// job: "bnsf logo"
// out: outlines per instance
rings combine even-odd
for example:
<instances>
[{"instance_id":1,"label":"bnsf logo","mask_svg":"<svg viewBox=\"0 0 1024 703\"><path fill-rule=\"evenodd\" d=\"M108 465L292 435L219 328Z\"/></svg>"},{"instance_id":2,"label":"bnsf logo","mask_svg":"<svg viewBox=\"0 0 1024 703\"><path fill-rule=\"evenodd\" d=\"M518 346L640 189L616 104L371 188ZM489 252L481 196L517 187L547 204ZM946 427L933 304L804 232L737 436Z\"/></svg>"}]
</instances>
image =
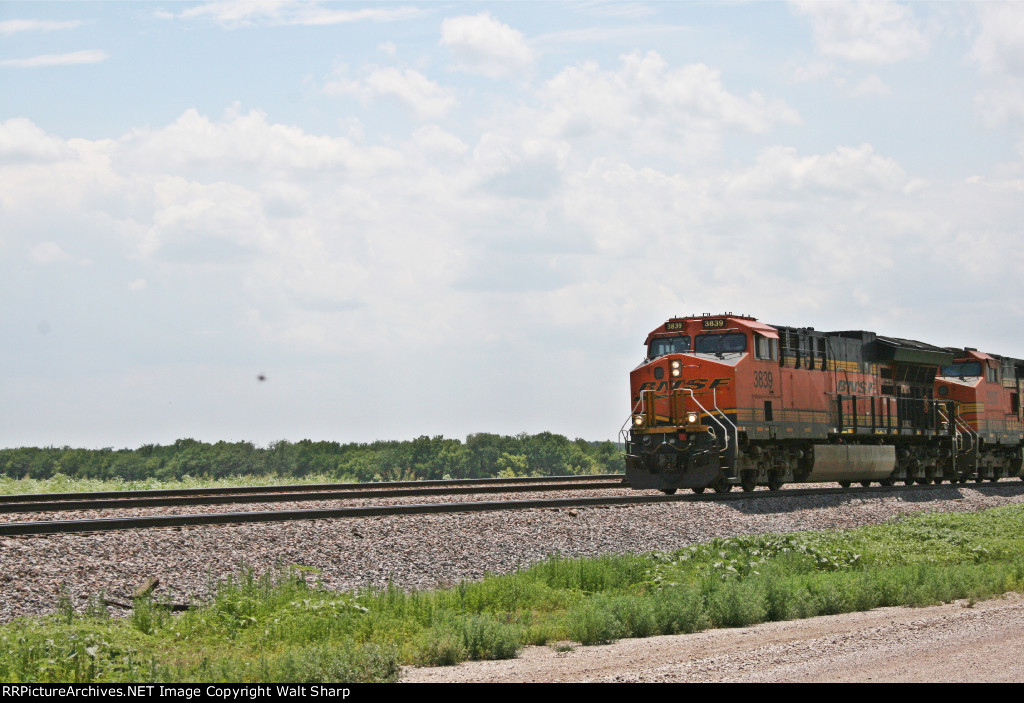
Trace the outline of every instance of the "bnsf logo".
<instances>
[{"instance_id":1,"label":"bnsf logo","mask_svg":"<svg viewBox=\"0 0 1024 703\"><path fill-rule=\"evenodd\" d=\"M669 381L662 381L659 383L653 382L644 382L639 389L640 392L647 390L654 390L658 392L683 388L688 388L694 390L714 389L718 387L726 385L731 379L727 378L722 378L708 379L700 378L688 380L681 380L671 381L671 387Z\"/></svg>"},{"instance_id":2,"label":"bnsf logo","mask_svg":"<svg viewBox=\"0 0 1024 703\"><path fill-rule=\"evenodd\" d=\"M870 395L875 393L875 384L872 382L858 381L860 382L841 380L837 384L837 393L862 394Z\"/></svg>"}]
</instances>

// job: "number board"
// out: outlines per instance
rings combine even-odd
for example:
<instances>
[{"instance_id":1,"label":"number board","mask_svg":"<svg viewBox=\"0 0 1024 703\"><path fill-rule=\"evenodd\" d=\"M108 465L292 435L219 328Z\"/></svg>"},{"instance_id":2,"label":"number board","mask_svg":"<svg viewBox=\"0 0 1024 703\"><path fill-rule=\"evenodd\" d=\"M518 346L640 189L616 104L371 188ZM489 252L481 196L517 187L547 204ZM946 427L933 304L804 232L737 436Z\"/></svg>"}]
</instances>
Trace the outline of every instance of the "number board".
<instances>
[{"instance_id":1,"label":"number board","mask_svg":"<svg viewBox=\"0 0 1024 703\"><path fill-rule=\"evenodd\" d=\"M703 329L720 329L726 327L726 319L717 318L715 319L708 319L702 320L702 325Z\"/></svg>"},{"instance_id":2,"label":"number board","mask_svg":"<svg viewBox=\"0 0 1024 703\"><path fill-rule=\"evenodd\" d=\"M670 322L672 321L666 323L666 331L672 331L681 330L685 328L685 322Z\"/></svg>"}]
</instances>

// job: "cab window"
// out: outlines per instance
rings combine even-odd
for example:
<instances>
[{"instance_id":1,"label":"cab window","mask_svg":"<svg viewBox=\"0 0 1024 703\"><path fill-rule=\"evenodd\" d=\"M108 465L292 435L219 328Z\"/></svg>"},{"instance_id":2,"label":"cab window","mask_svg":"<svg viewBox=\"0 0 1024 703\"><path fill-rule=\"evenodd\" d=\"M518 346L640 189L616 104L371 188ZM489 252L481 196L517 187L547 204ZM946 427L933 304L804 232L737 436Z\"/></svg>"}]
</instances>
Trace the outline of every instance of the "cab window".
<instances>
[{"instance_id":1,"label":"cab window","mask_svg":"<svg viewBox=\"0 0 1024 703\"><path fill-rule=\"evenodd\" d=\"M778 340L756 334L754 335L755 349L755 355L758 360L778 360Z\"/></svg>"},{"instance_id":2,"label":"cab window","mask_svg":"<svg viewBox=\"0 0 1024 703\"><path fill-rule=\"evenodd\" d=\"M940 376L947 377L976 377L981 376L981 366L979 362L974 361L946 365L941 367Z\"/></svg>"},{"instance_id":3,"label":"cab window","mask_svg":"<svg viewBox=\"0 0 1024 703\"><path fill-rule=\"evenodd\" d=\"M649 358L653 359L667 354L676 353L686 353L690 351L690 346L691 340L689 336L684 335L680 336L657 338L651 342Z\"/></svg>"},{"instance_id":4,"label":"cab window","mask_svg":"<svg viewBox=\"0 0 1024 703\"><path fill-rule=\"evenodd\" d=\"M730 353L745 352L747 345L747 338L745 334L739 333L726 333L722 334L705 334L697 336L695 342L695 351L698 353Z\"/></svg>"}]
</instances>

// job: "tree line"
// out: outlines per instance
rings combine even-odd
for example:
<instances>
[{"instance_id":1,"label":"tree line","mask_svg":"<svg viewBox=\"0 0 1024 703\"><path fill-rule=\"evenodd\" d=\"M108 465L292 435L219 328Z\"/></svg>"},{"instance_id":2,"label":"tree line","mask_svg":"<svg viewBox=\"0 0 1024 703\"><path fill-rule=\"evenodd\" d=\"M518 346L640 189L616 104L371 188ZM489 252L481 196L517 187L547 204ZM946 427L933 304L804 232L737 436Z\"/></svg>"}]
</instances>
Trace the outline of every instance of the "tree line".
<instances>
[{"instance_id":1,"label":"tree line","mask_svg":"<svg viewBox=\"0 0 1024 703\"><path fill-rule=\"evenodd\" d=\"M412 440L346 444L330 441L279 441L262 448L246 441L208 443L192 439L180 439L169 445L146 444L136 449L89 449L62 447L0 449L0 475L15 478L47 479L59 474L74 478L138 480L142 479L179 480L185 477L269 476L296 477L319 475L342 481L358 482L614 473L625 470L617 445L609 441L592 442L581 439L570 440L559 434L544 432L511 436L482 433L469 435L466 440L421 436Z\"/></svg>"}]
</instances>

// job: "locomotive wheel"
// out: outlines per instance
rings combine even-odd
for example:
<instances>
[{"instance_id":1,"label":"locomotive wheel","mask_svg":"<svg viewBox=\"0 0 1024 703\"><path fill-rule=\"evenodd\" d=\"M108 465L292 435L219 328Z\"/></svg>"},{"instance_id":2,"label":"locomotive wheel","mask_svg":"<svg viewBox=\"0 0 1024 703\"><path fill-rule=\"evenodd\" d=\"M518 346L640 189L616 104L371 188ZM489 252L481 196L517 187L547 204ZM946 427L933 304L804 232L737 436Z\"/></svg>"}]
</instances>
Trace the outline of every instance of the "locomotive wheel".
<instances>
[{"instance_id":1,"label":"locomotive wheel","mask_svg":"<svg viewBox=\"0 0 1024 703\"><path fill-rule=\"evenodd\" d=\"M838 481L838 484L843 488L848 488L851 486L852 482L850 481Z\"/></svg>"},{"instance_id":2,"label":"locomotive wheel","mask_svg":"<svg viewBox=\"0 0 1024 703\"><path fill-rule=\"evenodd\" d=\"M727 483L723 478L719 478L711 486L713 491L717 493L726 493L732 490L733 485L731 483Z\"/></svg>"},{"instance_id":3,"label":"locomotive wheel","mask_svg":"<svg viewBox=\"0 0 1024 703\"><path fill-rule=\"evenodd\" d=\"M892 487L895 483L895 479L891 478L886 478L879 482L881 486Z\"/></svg>"},{"instance_id":4,"label":"locomotive wheel","mask_svg":"<svg viewBox=\"0 0 1024 703\"><path fill-rule=\"evenodd\" d=\"M783 480L779 477L774 475L770 475L768 481L768 487L770 491L776 491L780 489L783 485Z\"/></svg>"},{"instance_id":5,"label":"locomotive wheel","mask_svg":"<svg viewBox=\"0 0 1024 703\"><path fill-rule=\"evenodd\" d=\"M871 483L871 481L860 481L860 485L865 488L870 487Z\"/></svg>"},{"instance_id":6,"label":"locomotive wheel","mask_svg":"<svg viewBox=\"0 0 1024 703\"><path fill-rule=\"evenodd\" d=\"M700 494L704 493L705 489L706 488L702 486L700 487L696 487L692 488L692 491L696 494Z\"/></svg>"},{"instance_id":7,"label":"locomotive wheel","mask_svg":"<svg viewBox=\"0 0 1024 703\"><path fill-rule=\"evenodd\" d=\"M667 488L665 489L661 489L662 492L667 495L673 495L677 492L677 488Z\"/></svg>"},{"instance_id":8,"label":"locomotive wheel","mask_svg":"<svg viewBox=\"0 0 1024 703\"><path fill-rule=\"evenodd\" d=\"M751 474L747 473L742 476L741 481L741 487L744 492L751 492L755 490L756 486L756 478Z\"/></svg>"}]
</instances>

